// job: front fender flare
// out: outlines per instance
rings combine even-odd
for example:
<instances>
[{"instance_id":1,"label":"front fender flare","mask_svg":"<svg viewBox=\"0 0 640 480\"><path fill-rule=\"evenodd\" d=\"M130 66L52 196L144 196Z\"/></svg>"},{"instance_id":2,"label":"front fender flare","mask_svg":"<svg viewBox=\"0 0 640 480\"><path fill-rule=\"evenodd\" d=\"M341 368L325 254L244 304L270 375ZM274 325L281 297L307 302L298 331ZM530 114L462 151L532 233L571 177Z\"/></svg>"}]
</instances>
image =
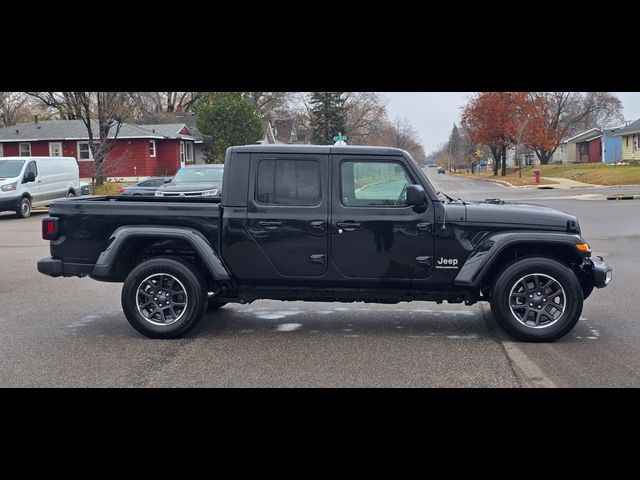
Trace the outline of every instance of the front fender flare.
<instances>
[{"instance_id":1,"label":"front fender flare","mask_svg":"<svg viewBox=\"0 0 640 480\"><path fill-rule=\"evenodd\" d=\"M468 258L458 273L454 281L456 285L467 287L479 287L489 269L499 257L506 248L516 245L533 245L537 246L544 245L557 246L561 245L572 246L585 242L579 235L561 232L537 232L520 231L516 232L501 232L490 234L483 238ZM579 255L577 249L575 254Z\"/></svg>"},{"instance_id":2,"label":"front fender flare","mask_svg":"<svg viewBox=\"0 0 640 480\"><path fill-rule=\"evenodd\" d=\"M227 269L204 235L197 230L185 227L163 226L123 226L115 230L110 237L107 248L101 253L92 272L92 276L99 277L108 277L113 273L113 269L117 262L118 256L129 240L136 238L176 239L185 241L193 248L216 281L228 281L231 277Z\"/></svg>"}]
</instances>

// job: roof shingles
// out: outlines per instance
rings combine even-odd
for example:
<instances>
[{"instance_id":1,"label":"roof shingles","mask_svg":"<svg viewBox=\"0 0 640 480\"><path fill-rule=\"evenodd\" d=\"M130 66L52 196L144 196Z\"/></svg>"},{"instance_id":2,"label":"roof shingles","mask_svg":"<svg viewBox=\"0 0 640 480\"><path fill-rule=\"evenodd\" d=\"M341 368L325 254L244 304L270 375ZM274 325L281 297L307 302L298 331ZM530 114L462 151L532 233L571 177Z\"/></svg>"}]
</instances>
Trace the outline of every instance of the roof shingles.
<instances>
[{"instance_id":1,"label":"roof shingles","mask_svg":"<svg viewBox=\"0 0 640 480\"><path fill-rule=\"evenodd\" d=\"M46 120L46 121L23 123L8 127L0 128L0 142L63 140L88 140L88 134L85 124L80 120ZM138 125L123 123L118 134L118 138L154 138L158 139L167 138L175 139L180 138L193 139L193 136L178 133L185 127L189 130L184 123L176 124ZM92 121L93 136L98 137L98 122ZM116 131L112 130L111 138Z\"/></svg>"}]
</instances>

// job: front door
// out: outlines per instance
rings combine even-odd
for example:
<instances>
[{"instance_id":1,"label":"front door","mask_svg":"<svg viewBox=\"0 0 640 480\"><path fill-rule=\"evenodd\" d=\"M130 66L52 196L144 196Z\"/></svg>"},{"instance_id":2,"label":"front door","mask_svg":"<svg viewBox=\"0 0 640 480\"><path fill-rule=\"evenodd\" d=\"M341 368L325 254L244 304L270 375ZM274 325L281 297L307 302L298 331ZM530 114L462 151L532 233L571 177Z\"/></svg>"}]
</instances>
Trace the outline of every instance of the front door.
<instances>
[{"instance_id":1,"label":"front door","mask_svg":"<svg viewBox=\"0 0 640 480\"><path fill-rule=\"evenodd\" d=\"M293 154L254 154L251 158L251 169L246 228L249 234L254 240L277 274L284 279L292 277L317 277L325 274L327 270L328 236L328 155L322 155L298 157Z\"/></svg>"},{"instance_id":2,"label":"front door","mask_svg":"<svg viewBox=\"0 0 640 480\"><path fill-rule=\"evenodd\" d=\"M401 159L390 157L364 157L344 156L340 158L333 157L333 201L331 223L331 256L340 273L346 278L380 280L384 283L407 283L413 278L425 278L430 275L433 251L433 237L428 234L433 215L433 207L415 208L407 205L406 185L419 183L412 172L406 168Z\"/></svg>"}]
</instances>

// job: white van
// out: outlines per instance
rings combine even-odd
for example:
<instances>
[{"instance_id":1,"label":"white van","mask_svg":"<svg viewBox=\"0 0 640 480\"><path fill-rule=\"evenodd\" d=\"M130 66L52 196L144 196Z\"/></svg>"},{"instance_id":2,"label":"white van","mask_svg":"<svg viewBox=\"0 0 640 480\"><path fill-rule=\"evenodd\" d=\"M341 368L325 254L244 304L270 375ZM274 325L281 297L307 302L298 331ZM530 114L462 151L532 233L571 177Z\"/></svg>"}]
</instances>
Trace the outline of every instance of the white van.
<instances>
[{"instance_id":1,"label":"white van","mask_svg":"<svg viewBox=\"0 0 640 480\"><path fill-rule=\"evenodd\" d=\"M30 216L32 205L48 205L52 200L80 195L79 169L76 159L72 157L0 157L0 211L15 211L19 217L25 218Z\"/></svg>"}]
</instances>

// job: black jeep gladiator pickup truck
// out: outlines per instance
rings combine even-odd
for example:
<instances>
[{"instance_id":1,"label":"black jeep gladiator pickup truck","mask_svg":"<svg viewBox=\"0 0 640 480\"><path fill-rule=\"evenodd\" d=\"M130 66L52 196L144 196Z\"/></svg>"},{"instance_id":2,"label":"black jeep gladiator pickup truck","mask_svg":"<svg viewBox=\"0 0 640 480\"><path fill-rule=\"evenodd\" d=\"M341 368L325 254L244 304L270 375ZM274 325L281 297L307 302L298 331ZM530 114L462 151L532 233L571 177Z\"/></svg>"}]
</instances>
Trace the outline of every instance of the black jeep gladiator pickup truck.
<instances>
[{"instance_id":1,"label":"black jeep gladiator pickup truck","mask_svg":"<svg viewBox=\"0 0 640 480\"><path fill-rule=\"evenodd\" d=\"M231 302L247 303L257 299L393 303L415 300L472 304L487 300L497 321L510 335L525 341L553 341L568 333L579 319L585 300L595 288L606 287L613 273L600 257L593 257L574 216L541 206L510 204L497 200L477 203L453 199L435 190L407 151L381 147L286 145L254 145L229 148L226 153L221 198L97 197L62 200L51 204L49 216L42 220L43 238L50 240L51 257L38 261L38 271L51 276L88 276L99 281L124 282L121 299L125 315L135 329L151 338L177 338L194 327L206 311Z\"/></svg>"}]
</instances>

